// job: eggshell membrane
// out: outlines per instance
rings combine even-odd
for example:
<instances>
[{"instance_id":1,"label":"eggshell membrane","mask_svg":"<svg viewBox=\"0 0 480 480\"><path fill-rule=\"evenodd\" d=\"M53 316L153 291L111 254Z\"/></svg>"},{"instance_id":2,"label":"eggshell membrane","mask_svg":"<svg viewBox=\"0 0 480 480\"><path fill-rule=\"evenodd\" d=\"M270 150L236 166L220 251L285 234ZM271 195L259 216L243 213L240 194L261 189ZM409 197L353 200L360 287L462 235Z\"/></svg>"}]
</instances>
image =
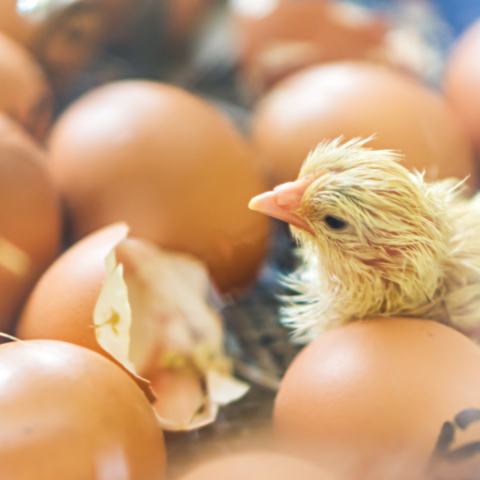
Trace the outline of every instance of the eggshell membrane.
<instances>
[{"instance_id":1,"label":"eggshell membrane","mask_svg":"<svg viewBox=\"0 0 480 480\"><path fill-rule=\"evenodd\" d=\"M175 87L147 81L125 81L111 84L92 91L73 104L57 122L50 139L50 169L57 185L64 196L74 238L78 239L95 230L116 221L128 221L133 236L146 239L163 248L190 253L205 262L219 287L224 291L242 287L252 282L265 253L268 234L268 221L261 215L248 210L248 200L265 189L255 166L252 152L226 119L212 107L190 94Z\"/></svg>"},{"instance_id":2,"label":"eggshell membrane","mask_svg":"<svg viewBox=\"0 0 480 480\"><path fill-rule=\"evenodd\" d=\"M0 110L22 125L28 132L40 140L44 140L51 123L53 105L52 92L38 64L27 50L4 35L0 33Z\"/></svg>"},{"instance_id":3,"label":"eggshell membrane","mask_svg":"<svg viewBox=\"0 0 480 480\"><path fill-rule=\"evenodd\" d=\"M0 456L2 478L20 480L49 480L53 479L72 480L95 480L110 478L136 480L161 480L165 478L166 456L163 435L151 406L132 380L123 371L101 356L84 348L62 342L48 341L32 341L6 344L0 347L0 419L2 426L0 433Z\"/></svg>"},{"instance_id":4,"label":"eggshell membrane","mask_svg":"<svg viewBox=\"0 0 480 480\"><path fill-rule=\"evenodd\" d=\"M431 180L454 176L462 180L470 174L468 182L471 186L477 186L477 174L471 144L461 130L450 108L442 98L412 78L380 66L358 62L338 62L305 70L287 79L270 92L257 106L252 129L253 140L271 176L272 185L296 179L300 168L307 155L320 142L326 139L332 140L342 135L348 140L357 137L365 138L376 135L370 144L371 148L397 150L405 156L403 164L408 168L426 172L426 179Z\"/></svg>"},{"instance_id":5,"label":"eggshell membrane","mask_svg":"<svg viewBox=\"0 0 480 480\"><path fill-rule=\"evenodd\" d=\"M87 237L64 253L45 273L36 285L25 306L17 328L17 337L26 340L35 340L39 339L63 341L81 346L103 355L129 372L151 401L155 398L149 387L149 382L135 375L101 347L97 340L93 320L93 313L107 276L105 260L110 253L128 235L128 227L124 224L116 224Z\"/></svg>"},{"instance_id":6,"label":"eggshell membrane","mask_svg":"<svg viewBox=\"0 0 480 480\"><path fill-rule=\"evenodd\" d=\"M274 425L277 436L296 449L299 445L321 465L346 478L392 479L415 479L423 475L444 423L466 408L478 408L480 404L480 387L477 379L480 372L480 349L468 338L446 326L426 320L392 318L360 321L328 331L302 351L286 373L275 403Z\"/></svg>"},{"instance_id":7,"label":"eggshell membrane","mask_svg":"<svg viewBox=\"0 0 480 480\"><path fill-rule=\"evenodd\" d=\"M387 22L379 16L372 15L367 18L356 15L352 19L352 12L345 12L345 7L337 2L313 0L304 1L284 0L276 1L264 0L254 4L251 0L240 0L233 3L238 5L234 10L234 16L237 45L240 52L241 65L249 81L259 90L267 89L282 78L304 67L320 62L328 62L336 60L357 59L375 56L375 52L382 47L388 28ZM290 53L285 48L282 62L278 61L276 68L266 62L265 53L273 47L281 44L302 47ZM241 4L251 5L246 9Z\"/></svg>"},{"instance_id":8,"label":"eggshell membrane","mask_svg":"<svg viewBox=\"0 0 480 480\"><path fill-rule=\"evenodd\" d=\"M59 251L61 238L61 215L59 198L45 167L46 156L40 147L14 123L2 114L0 114L0 236L26 254L28 261L27 269L23 274L17 275L0 265L0 331L7 330L33 284L53 260Z\"/></svg>"},{"instance_id":9,"label":"eggshell membrane","mask_svg":"<svg viewBox=\"0 0 480 480\"><path fill-rule=\"evenodd\" d=\"M104 46L111 29L116 18L115 11L111 16L107 6L108 0L79 0L67 2L57 2L53 7L43 5L39 6L40 13L26 12L22 14L17 9L17 0L1 0L0 5L0 30L7 35L23 45L31 51L46 71L56 93L62 95L66 95L81 73L93 60Z\"/></svg>"},{"instance_id":10,"label":"eggshell membrane","mask_svg":"<svg viewBox=\"0 0 480 480\"><path fill-rule=\"evenodd\" d=\"M447 62L445 76L445 90L448 101L457 115L465 131L478 148L480 145L480 119L478 114L480 107L480 91L479 87L480 75L480 21L477 21L462 35L455 45Z\"/></svg>"},{"instance_id":11,"label":"eggshell membrane","mask_svg":"<svg viewBox=\"0 0 480 480\"><path fill-rule=\"evenodd\" d=\"M182 480L269 480L273 479L278 480L333 480L333 477L309 463L305 461L295 457L278 453L257 451L259 452L253 452L241 453L227 456L207 462L194 469L188 474L182 477Z\"/></svg>"}]
</instances>

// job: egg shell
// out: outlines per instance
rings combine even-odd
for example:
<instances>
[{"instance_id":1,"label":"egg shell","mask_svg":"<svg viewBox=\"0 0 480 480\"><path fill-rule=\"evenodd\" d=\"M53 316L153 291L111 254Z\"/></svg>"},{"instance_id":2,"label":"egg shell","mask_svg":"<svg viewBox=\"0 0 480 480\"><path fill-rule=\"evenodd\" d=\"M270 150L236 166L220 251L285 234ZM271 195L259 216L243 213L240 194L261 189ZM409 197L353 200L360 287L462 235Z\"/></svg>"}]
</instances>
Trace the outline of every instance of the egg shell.
<instances>
[{"instance_id":1,"label":"egg shell","mask_svg":"<svg viewBox=\"0 0 480 480\"><path fill-rule=\"evenodd\" d=\"M273 479L278 480L333 480L334 477L305 461L295 457L279 453L263 451L257 451L225 456L208 462L199 466L182 478L182 480L269 480Z\"/></svg>"},{"instance_id":2,"label":"egg shell","mask_svg":"<svg viewBox=\"0 0 480 480\"><path fill-rule=\"evenodd\" d=\"M73 0L65 2L24 2L33 9L22 11L17 8L17 0L1 0L0 5L0 30L7 35L23 45L32 52L47 73L56 93L63 96L67 95L83 70L96 58L103 47L108 37L110 26L110 20L115 20L115 15L111 15L107 8L107 0Z\"/></svg>"},{"instance_id":3,"label":"egg shell","mask_svg":"<svg viewBox=\"0 0 480 480\"><path fill-rule=\"evenodd\" d=\"M272 184L284 183L296 179L301 166L308 153L321 141L327 139L332 140L343 135L347 141L356 137L366 138L375 135L375 139L370 144L371 148L397 150L405 156L403 163L407 168L425 172L428 180L440 179L453 176L463 180L466 176L470 175L468 182L471 186L477 186L477 175L472 146L462 131L451 109L441 97L414 79L383 67L360 62L340 62L313 67L288 78L269 93L257 106L252 129L253 140L270 173Z\"/></svg>"},{"instance_id":4,"label":"egg shell","mask_svg":"<svg viewBox=\"0 0 480 480\"><path fill-rule=\"evenodd\" d=\"M14 342L0 346L0 419L2 426L0 433L0 457L2 478L20 480L96 480L107 478L138 480L161 480L165 478L166 456L163 435L151 406L132 380L120 369L100 355L80 347L61 342L49 341Z\"/></svg>"},{"instance_id":5,"label":"egg shell","mask_svg":"<svg viewBox=\"0 0 480 480\"><path fill-rule=\"evenodd\" d=\"M480 148L480 119L478 113L480 106L480 90L479 86L480 78L480 21L477 21L462 35L455 45L447 62L445 76L445 92L448 100L457 115L465 131L478 148Z\"/></svg>"},{"instance_id":6,"label":"egg shell","mask_svg":"<svg viewBox=\"0 0 480 480\"><path fill-rule=\"evenodd\" d=\"M0 331L4 331L8 328L33 284L54 259L60 249L61 235L61 223L60 200L45 166L47 157L42 149L10 119L0 113L0 238L22 251L28 263L24 272L15 272L5 268L0 260Z\"/></svg>"},{"instance_id":7,"label":"egg shell","mask_svg":"<svg viewBox=\"0 0 480 480\"><path fill-rule=\"evenodd\" d=\"M224 291L243 287L253 280L265 253L268 234L268 221L261 215L248 210L249 199L265 189L255 165L253 154L246 143L222 115L202 100L176 87L145 81L124 81L110 84L92 91L77 101L64 113L55 126L49 144L51 174L64 197L74 239L78 239L95 230L116 221L127 221L133 236L149 240L160 247L192 254L206 263L219 287Z\"/></svg>"},{"instance_id":8,"label":"egg shell","mask_svg":"<svg viewBox=\"0 0 480 480\"><path fill-rule=\"evenodd\" d=\"M44 140L51 123L53 104L52 92L40 67L28 51L22 46L0 33L0 110L22 125L27 131L39 140Z\"/></svg>"},{"instance_id":9,"label":"egg shell","mask_svg":"<svg viewBox=\"0 0 480 480\"><path fill-rule=\"evenodd\" d=\"M270 88L282 78L309 65L336 60L357 59L371 57L381 47L388 29L387 21L376 15L363 15L337 2L311 0L299 2L290 0L282 0L274 2L259 0L255 2L248 0L240 0L233 3L237 47L240 51L240 60L243 71L252 86L261 91Z\"/></svg>"},{"instance_id":10,"label":"egg shell","mask_svg":"<svg viewBox=\"0 0 480 480\"><path fill-rule=\"evenodd\" d=\"M45 273L36 285L23 310L17 329L17 337L26 340L58 340L82 346L103 355L126 370L134 379L151 401L155 398L147 381L131 372L101 347L97 340L93 320L93 313L107 276L105 261L109 253L128 235L128 226L120 223L106 228L87 237L64 253Z\"/></svg>"},{"instance_id":11,"label":"egg shell","mask_svg":"<svg viewBox=\"0 0 480 480\"><path fill-rule=\"evenodd\" d=\"M391 318L359 321L328 331L301 352L286 373L275 403L274 424L276 435L294 448L299 445L320 464L347 478L390 479L414 479L424 474L443 425L465 408L480 408L480 348L461 333L441 324L426 320Z\"/></svg>"}]
</instances>

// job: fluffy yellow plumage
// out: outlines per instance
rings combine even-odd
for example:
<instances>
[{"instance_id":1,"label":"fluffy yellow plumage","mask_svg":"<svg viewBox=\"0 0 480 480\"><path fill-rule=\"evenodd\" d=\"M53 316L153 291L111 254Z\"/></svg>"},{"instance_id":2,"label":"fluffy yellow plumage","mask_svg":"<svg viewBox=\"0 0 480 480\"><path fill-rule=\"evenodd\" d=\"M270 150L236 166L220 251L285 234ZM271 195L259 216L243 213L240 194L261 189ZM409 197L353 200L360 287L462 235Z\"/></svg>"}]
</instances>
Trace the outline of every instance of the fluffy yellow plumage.
<instances>
[{"instance_id":1,"label":"fluffy yellow plumage","mask_svg":"<svg viewBox=\"0 0 480 480\"><path fill-rule=\"evenodd\" d=\"M276 189L273 201L290 216L286 219L295 225L293 231L301 246L303 265L286 283L298 294L287 298L288 303L283 312L284 321L295 329L297 340L310 341L330 327L365 318L387 316L405 316L431 319L450 325L473 336L480 325L480 195L468 201L462 194L461 182L451 179L428 184L419 173L412 174L399 163L401 156L391 151L378 151L365 148L366 140L356 139L344 144L337 140L320 144L304 163L298 181Z\"/></svg>"}]
</instances>

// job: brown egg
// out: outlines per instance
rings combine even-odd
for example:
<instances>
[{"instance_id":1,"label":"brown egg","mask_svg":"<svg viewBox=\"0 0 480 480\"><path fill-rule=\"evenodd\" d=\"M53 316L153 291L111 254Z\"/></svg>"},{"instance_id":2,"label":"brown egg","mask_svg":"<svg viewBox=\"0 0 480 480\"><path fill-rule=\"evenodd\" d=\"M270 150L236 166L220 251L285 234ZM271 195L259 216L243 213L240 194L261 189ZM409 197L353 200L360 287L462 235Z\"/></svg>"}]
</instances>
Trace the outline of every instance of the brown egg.
<instances>
[{"instance_id":1,"label":"brown egg","mask_svg":"<svg viewBox=\"0 0 480 480\"><path fill-rule=\"evenodd\" d=\"M469 174L469 185L476 186L477 176L471 145L457 123L450 109L441 97L412 78L382 67L360 62L340 62L311 68L287 79L270 92L258 105L253 124L253 139L271 174L271 182L275 185L296 179L301 165L308 153L320 142L326 139L334 139L342 135L348 140L357 137L376 136L370 144L372 148L397 150L405 156L404 165L408 168L426 172L428 180L453 176L463 180Z\"/></svg>"},{"instance_id":2,"label":"brown egg","mask_svg":"<svg viewBox=\"0 0 480 480\"><path fill-rule=\"evenodd\" d=\"M81 72L96 57L106 41L108 34L109 16L101 0L76 0L65 2L48 1L44 2L33 2L13 0L1 0L0 5L0 30L29 49L45 69L56 92L64 95L72 86Z\"/></svg>"},{"instance_id":3,"label":"brown egg","mask_svg":"<svg viewBox=\"0 0 480 480\"><path fill-rule=\"evenodd\" d=\"M480 119L478 113L480 106L480 90L479 86L480 76L480 63L479 59L480 51L480 21L476 21L457 42L449 59L446 68L445 87L447 99L457 115L465 131L470 137L479 149L480 147Z\"/></svg>"},{"instance_id":4,"label":"brown egg","mask_svg":"<svg viewBox=\"0 0 480 480\"><path fill-rule=\"evenodd\" d=\"M169 0L165 2L156 0L161 5L160 14L166 15L169 20L164 23L169 32L169 41L177 45L182 46L191 39L196 29L203 18L208 8L215 0Z\"/></svg>"},{"instance_id":5,"label":"brown egg","mask_svg":"<svg viewBox=\"0 0 480 480\"><path fill-rule=\"evenodd\" d=\"M0 331L6 331L33 283L54 259L60 248L61 227L60 201L45 167L46 156L39 146L15 124L0 113Z\"/></svg>"},{"instance_id":6,"label":"brown egg","mask_svg":"<svg viewBox=\"0 0 480 480\"><path fill-rule=\"evenodd\" d=\"M0 421L2 425L0 433L0 457L2 478L20 480L98 480L102 479L131 480L161 480L165 478L166 456L163 435L152 408L136 385L123 371L101 356L86 349L62 342L44 341L12 343L0 346Z\"/></svg>"},{"instance_id":7,"label":"brown egg","mask_svg":"<svg viewBox=\"0 0 480 480\"><path fill-rule=\"evenodd\" d=\"M29 52L6 36L0 33L0 111L6 114L23 126L27 131L39 140L43 140L50 126L53 108L52 93L40 68Z\"/></svg>"},{"instance_id":8,"label":"brown egg","mask_svg":"<svg viewBox=\"0 0 480 480\"><path fill-rule=\"evenodd\" d=\"M78 239L95 230L116 221L127 221L133 236L146 239L164 248L191 253L206 262L219 287L224 291L248 285L253 279L265 253L269 224L261 215L248 210L249 199L265 189L254 164L253 154L246 143L224 117L212 107L190 94L175 87L147 81L125 81L111 84L92 91L72 105L57 122L50 139L51 171L58 187L64 196L74 238Z\"/></svg>"},{"instance_id":9,"label":"brown egg","mask_svg":"<svg viewBox=\"0 0 480 480\"><path fill-rule=\"evenodd\" d=\"M312 0L303 1L287 0L274 1L266 0L236 0L232 2L236 30L237 44L240 51L241 66L250 84L257 90L261 91L269 88L280 79L302 68L316 63L344 59L355 59L373 57L382 45L387 31L387 22L377 16L359 11L339 2Z\"/></svg>"},{"instance_id":10,"label":"brown egg","mask_svg":"<svg viewBox=\"0 0 480 480\"><path fill-rule=\"evenodd\" d=\"M393 318L359 321L329 331L304 349L295 360L286 374L276 400L274 418L275 433L295 450L300 446L321 465L347 478L357 478L400 480L415 479L424 474L444 424L465 409L480 408L480 348L468 338L449 327L427 320Z\"/></svg>"},{"instance_id":11,"label":"brown egg","mask_svg":"<svg viewBox=\"0 0 480 480\"><path fill-rule=\"evenodd\" d=\"M37 284L26 305L18 326L17 335L25 340L42 339L59 340L83 346L103 355L124 368L134 378L150 400L156 401L146 377L152 381L153 390L158 397L155 405L162 427L169 430L191 430L213 422L220 407L240 398L248 391L248 386L232 377L231 364L224 351L224 341L221 319L208 303L208 277L206 269L198 260L182 254L163 251L139 239L127 238L128 228L125 224L119 223L101 230L85 238L62 255L47 271Z\"/></svg>"},{"instance_id":12,"label":"brown egg","mask_svg":"<svg viewBox=\"0 0 480 480\"><path fill-rule=\"evenodd\" d=\"M228 455L208 462L197 467L188 474L181 479L183 480L274 480L332 480L333 477L309 463L305 461L295 457L278 453L263 451L249 452L232 455Z\"/></svg>"}]
</instances>

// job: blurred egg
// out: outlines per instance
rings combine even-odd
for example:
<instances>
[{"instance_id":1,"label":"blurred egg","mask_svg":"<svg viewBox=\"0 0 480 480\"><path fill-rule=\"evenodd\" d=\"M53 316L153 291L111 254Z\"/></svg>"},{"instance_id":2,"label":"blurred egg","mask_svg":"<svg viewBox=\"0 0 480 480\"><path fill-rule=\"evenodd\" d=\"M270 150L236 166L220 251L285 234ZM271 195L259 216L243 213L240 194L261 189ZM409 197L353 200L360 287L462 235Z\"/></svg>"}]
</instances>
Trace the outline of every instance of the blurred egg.
<instances>
[{"instance_id":1,"label":"blurred egg","mask_svg":"<svg viewBox=\"0 0 480 480\"><path fill-rule=\"evenodd\" d=\"M278 453L263 451L251 452L227 455L223 457L212 460L197 467L185 476L181 480L274 480L332 480L333 477L309 463L305 461L295 457Z\"/></svg>"},{"instance_id":2,"label":"blurred egg","mask_svg":"<svg viewBox=\"0 0 480 480\"><path fill-rule=\"evenodd\" d=\"M215 0L169 0L165 1L157 0L160 6L160 14L165 16L169 20L163 22L168 30L169 42L172 42L177 46L184 46L192 38L205 14L208 9ZM170 43L170 49L172 44Z\"/></svg>"},{"instance_id":3,"label":"blurred egg","mask_svg":"<svg viewBox=\"0 0 480 480\"><path fill-rule=\"evenodd\" d=\"M103 355L125 368L153 402L163 428L170 430L191 430L213 422L220 407L241 398L248 390L248 386L232 377L231 363L224 351L224 337L221 319L208 303L208 277L205 267L197 260L185 255L172 252L165 252L139 239L127 238L128 226L120 223L105 228L85 238L62 255L47 271L35 287L22 314L17 331L19 337L26 340L43 339L59 340L83 346ZM151 381L156 401L146 378Z\"/></svg>"},{"instance_id":4,"label":"blurred egg","mask_svg":"<svg viewBox=\"0 0 480 480\"><path fill-rule=\"evenodd\" d=\"M253 154L245 142L225 118L211 106L192 95L175 87L147 81L125 81L111 84L92 91L73 104L59 119L50 138L51 170L57 186L63 194L74 238L78 239L95 230L116 221L127 221L134 236L148 240L161 247L193 254L206 263L219 287L225 291L246 286L253 280L265 253L269 223L259 214L248 211L249 198L265 190L254 162Z\"/></svg>"},{"instance_id":5,"label":"blurred egg","mask_svg":"<svg viewBox=\"0 0 480 480\"><path fill-rule=\"evenodd\" d=\"M363 9L335 1L308 0L299 2L292 0L231 0L234 15L237 46L239 50L242 68L251 85L261 91L269 88L276 82L287 75L306 66L320 62L328 62L333 60L366 58L375 57L383 42L387 31L387 22Z\"/></svg>"},{"instance_id":6,"label":"blurred egg","mask_svg":"<svg viewBox=\"0 0 480 480\"><path fill-rule=\"evenodd\" d=\"M462 179L470 175L468 182L472 187L477 185L477 172L470 143L459 127L450 108L441 97L414 79L383 67L357 62L341 62L311 68L286 79L268 94L258 105L253 123L253 139L269 170L272 184L276 185L296 179L304 159L311 150L324 139L332 140L342 135L348 140L357 137L376 136L370 144L371 148L397 150L405 156L404 164L407 168L425 172L428 180L439 179L453 176Z\"/></svg>"},{"instance_id":7,"label":"blurred egg","mask_svg":"<svg viewBox=\"0 0 480 480\"><path fill-rule=\"evenodd\" d=\"M477 345L463 335L444 325L426 320L392 318L358 321L329 331L304 349L289 368L276 399L274 418L276 435L294 449L312 456L320 465L348 478L358 478L400 480L422 478L432 456L444 424L464 409L480 408L480 350Z\"/></svg>"},{"instance_id":8,"label":"blurred egg","mask_svg":"<svg viewBox=\"0 0 480 480\"><path fill-rule=\"evenodd\" d=\"M47 157L38 145L15 124L6 117L0 114L0 331L5 331L10 325L33 283L54 259L60 248L61 234L61 218L59 198L45 167Z\"/></svg>"},{"instance_id":9,"label":"blurred egg","mask_svg":"<svg viewBox=\"0 0 480 480\"><path fill-rule=\"evenodd\" d=\"M0 33L0 111L6 114L23 126L28 132L39 140L43 140L50 126L53 108L52 93L39 66L29 52L6 36Z\"/></svg>"},{"instance_id":10,"label":"blurred egg","mask_svg":"<svg viewBox=\"0 0 480 480\"><path fill-rule=\"evenodd\" d=\"M109 24L109 14L100 0L79 0L63 1L47 0L39 2L34 2L26 0L1 0L0 5L0 30L29 49L34 55L47 72L56 93L63 95L67 93L84 69L92 62L104 45L108 36Z\"/></svg>"},{"instance_id":11,"label":"blurred egg","mask_svg":"<svg viewBox=\"0 0 480 480\"><path fill-rule=\"evenodd\" d=\"M465 131L476 145L480 149L480 117L478 113L480 108L480 21L477 21L465 32L454 47L450 57L447 62L445 78L445 87L447 99L457 115Z\"/></svg>"},{"instance_id":12,"label":"blurred egg","mask_svg":"<svg viewBox=\"0 0 480 480\"><path fill-rule=\"evenodd\" d=\"M132 380L114 364L89 350L62 342L44 341L12 343L0 346L0 456L2 479L22 480L98 480L102 479L129 480L161 480L165 479L166 457L163 435L150 404Z\"/></svg>"}]
</instances>

